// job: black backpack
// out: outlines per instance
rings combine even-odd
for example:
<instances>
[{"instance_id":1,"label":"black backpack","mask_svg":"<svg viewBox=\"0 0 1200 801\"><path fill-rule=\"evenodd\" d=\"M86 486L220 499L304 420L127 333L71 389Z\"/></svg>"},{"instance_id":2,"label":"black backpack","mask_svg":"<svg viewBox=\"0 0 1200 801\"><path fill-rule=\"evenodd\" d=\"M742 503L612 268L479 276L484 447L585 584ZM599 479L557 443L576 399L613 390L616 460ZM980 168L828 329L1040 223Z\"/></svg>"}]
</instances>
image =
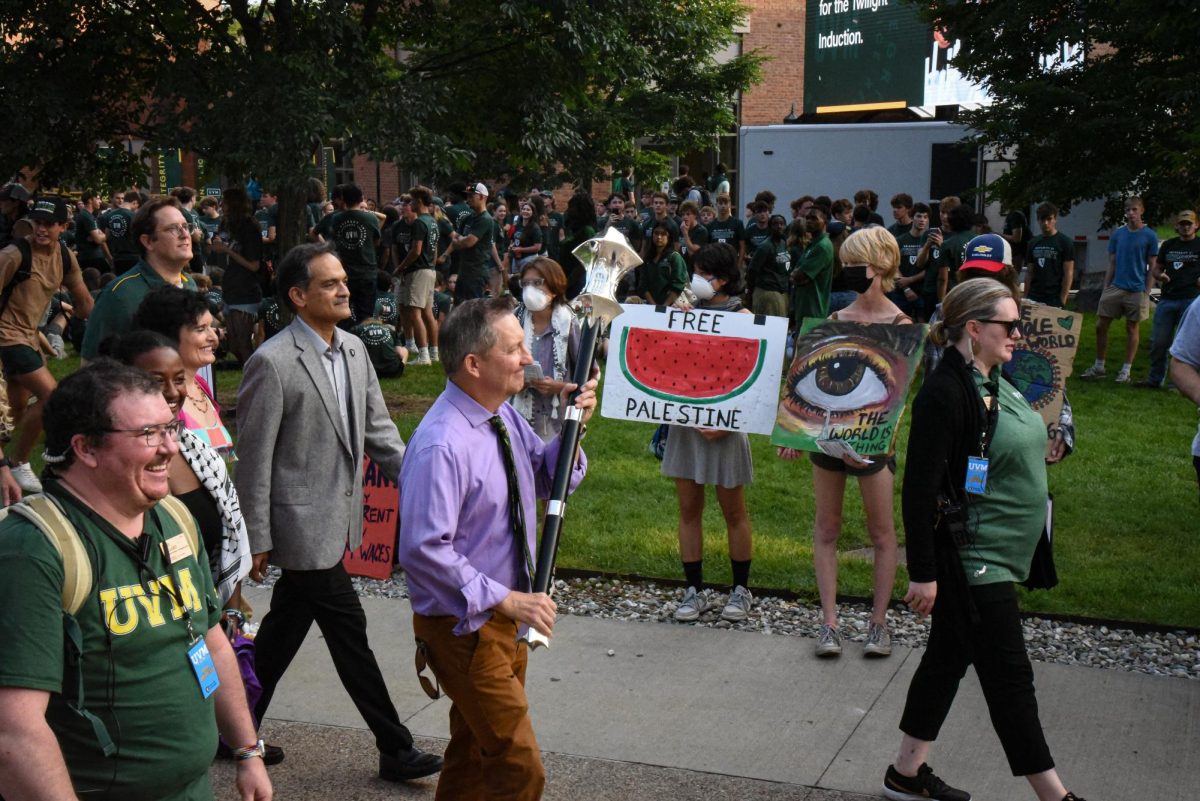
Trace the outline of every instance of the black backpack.
<instances>
[{"instance_id":1,"label":"black backpack","mask_svg":"<svg viewBox=\"0 0 1200 801\"><path fill-rule=\"evenodd\" d=\"M12 244L16 246L21 255L21 264L0 293L0 314L6 308L15 289L18 285L31 277L32 269L32 247L29 241L23 237L18 237ZM61 242L59 243L64 275L71 262L71 254L69 248Z\"/></svg>"}]
</instances>

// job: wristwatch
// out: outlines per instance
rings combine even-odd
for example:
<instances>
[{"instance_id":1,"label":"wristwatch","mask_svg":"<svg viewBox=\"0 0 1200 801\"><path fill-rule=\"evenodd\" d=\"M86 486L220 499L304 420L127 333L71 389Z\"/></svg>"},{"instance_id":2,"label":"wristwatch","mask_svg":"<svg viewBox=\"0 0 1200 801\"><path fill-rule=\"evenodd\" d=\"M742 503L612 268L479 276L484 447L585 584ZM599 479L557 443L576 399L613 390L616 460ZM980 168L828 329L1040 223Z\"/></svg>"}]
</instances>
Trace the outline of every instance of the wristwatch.
<instances>
[{"instance_id":1,"label":"wristwatch","mask_svg":"<svg viewBox=\"0 0 1200 801\"><path fill-rule=\"evenodd\" d=\"M265 759L265 743L261 738L254 745L235 749L233 750L234 758L238 761L244 761L255 758Z\"/></svg>"}]
</instances>

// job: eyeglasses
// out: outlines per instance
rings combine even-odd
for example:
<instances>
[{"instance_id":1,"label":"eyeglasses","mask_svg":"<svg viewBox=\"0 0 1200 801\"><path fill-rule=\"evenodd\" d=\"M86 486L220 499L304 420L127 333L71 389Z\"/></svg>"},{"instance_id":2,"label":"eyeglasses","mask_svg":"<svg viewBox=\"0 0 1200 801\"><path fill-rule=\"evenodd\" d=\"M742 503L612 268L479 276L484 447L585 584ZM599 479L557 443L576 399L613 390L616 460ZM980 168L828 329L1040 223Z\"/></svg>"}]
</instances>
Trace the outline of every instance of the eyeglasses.
<instances>
[{"instance_id":1,"label":"eyeglasses","mask_svg":"<svg viewBox=\"0 0 1200 801\"><path fill-rule=\"evenodd\" d=\"M128 433L142 438L147 447L159 447L168 437L173 441L178 441L184 424L182 420L175 420L169 423L153 425L132 429L106 429L105 433Z\"/></svg>"},{"instance_id":2,"label":"eyeglasses","mask_svg":"<svg viewBox=\"0 0 1200 801\"><path fill-rule=\"evenodd\" d=\"M540 288L545 285L545 278L533 278L531 279L523 280L519 283L522 288L533 287Z\"/></svg>"},{"instance_id":3,"label":"eyeglasses","mask_svg":"<svg viewBox=\"0 0 1200 801\"><path fill-rule=\"evenodd\" d=\"M190 236L195 230L194 224L190 223L184 224L172 224L159 229L159 233L166 233L174 236L177 238L185 238Z\"/></svg>"},{"instance_id":4,"label":"eyeglasses","mask_svg":"<svg viewBox=\"0 0 1200 801\"><path fill-rule=\"evenodd\" d=\"M982 323L988 323L1000 325L1006 329L1007 336L1011 337L1014 333L1021 334L1020 328L1021 318L1010 320L983 319L976 321Z\"/></svg>"}]
</instances>

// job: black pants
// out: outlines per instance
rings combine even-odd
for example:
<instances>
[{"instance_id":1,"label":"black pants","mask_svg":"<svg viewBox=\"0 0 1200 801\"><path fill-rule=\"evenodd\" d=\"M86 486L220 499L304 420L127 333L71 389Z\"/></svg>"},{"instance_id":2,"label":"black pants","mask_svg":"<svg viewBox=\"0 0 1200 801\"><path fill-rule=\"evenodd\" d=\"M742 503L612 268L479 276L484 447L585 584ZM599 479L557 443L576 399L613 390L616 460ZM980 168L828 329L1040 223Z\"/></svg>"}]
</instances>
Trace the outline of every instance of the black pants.
<instances>
[{"instance_id":1,"label":"black pants","mask_svg":"<svg viewBox=\"0 0 1200 801\"><path fill-rule=\"evenodd\" d=\"M366 616L348 575L340 563L331 568L312 571L284 570L274 587L270 610L263 619L256 640L256 673L264 691L254 713L262 721L276 687L315 621L324 637L340 680L376 739L380 752L392 754L412 747L412 735L401 722L389 694L375 657L367 641Z\"/></svg>"},{"instance_id":2,"label":"black pants","mask_svg":"<svg viewBox=\"0 0 1200 801\"><path fill-rule=\"evenodd\" d=\"M1043 772L1055 767L1040 725L1033 683L1033 671L1025 649L1015 587L1008 581L969 588L980 617L977 625L968 625L965 635L955 628L952 615L935 609L926 651L910 685L900 728L904 733L924 741L935 741L955 697L960 681L968 665L974 664L988 707L992 723L1004 749L1013 775L1022 776Z\"/></svg>"},{"instance_id":3,"label":"black pants","mask_svg":"<svg viewBox=\"0 0 1200 801\"><path fill-rule=\"evenodd\" d=\"M348 327L352 327L363 322L367 319L374 316L377 283L375 278L350 278L347 283L351 296L350 300L353 316L350 320L345 321Z\"/></svg>"}]
</instances>

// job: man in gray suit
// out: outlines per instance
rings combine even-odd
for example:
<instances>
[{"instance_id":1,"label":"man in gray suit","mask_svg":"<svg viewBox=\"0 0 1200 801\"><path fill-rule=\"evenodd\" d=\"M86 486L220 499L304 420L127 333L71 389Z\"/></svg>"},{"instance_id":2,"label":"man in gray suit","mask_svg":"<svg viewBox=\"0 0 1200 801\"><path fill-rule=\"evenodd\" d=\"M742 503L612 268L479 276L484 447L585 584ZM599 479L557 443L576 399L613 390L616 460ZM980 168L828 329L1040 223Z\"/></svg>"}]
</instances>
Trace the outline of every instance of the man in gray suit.
<instances>
[{"instance_id":1,"label":"man in gray suit","mask_svg":"<svg viewBox=\"0 0 1200 801\"><path fill-rule=\"evenodd\" d=\"M252 579L261 580L269 561L283 569L256 638L256 671L264 691L255 711L261 721L278 683L315 621L322 631L340 679L377 740L381 777L398 782L438 773L442 759L414 748L410 734L399 718L367 640L365 614L341 560L347 548L356 549L362 541L363 451L389 475L397 478L405 447L387 411L374 370L362 341L336 327L350 312L347 276L330 243L296 246L280 263L277 275L278 295L297 316L288 327L259 348L247 362L238 397L238 462L235 478L253 553Z\"/></svg>"}]
</instances>

